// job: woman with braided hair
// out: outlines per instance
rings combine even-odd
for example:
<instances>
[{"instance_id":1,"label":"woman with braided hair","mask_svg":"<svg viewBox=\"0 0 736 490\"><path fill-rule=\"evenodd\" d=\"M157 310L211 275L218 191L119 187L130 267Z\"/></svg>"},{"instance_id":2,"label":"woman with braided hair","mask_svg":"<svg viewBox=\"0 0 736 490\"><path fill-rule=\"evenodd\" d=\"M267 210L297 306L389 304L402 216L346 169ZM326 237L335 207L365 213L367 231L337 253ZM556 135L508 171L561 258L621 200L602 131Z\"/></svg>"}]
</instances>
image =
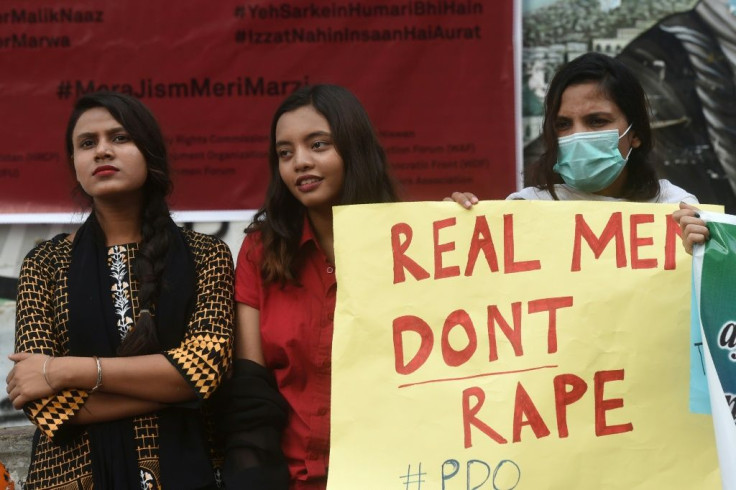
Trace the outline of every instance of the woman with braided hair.
<instances>
[{"instance_id":1,"label":"woman with braided hair","mask_svg":"<svg viewBox=\"0 0 736 490\"><path fill-rule=\"evenodd\" d=\"M232 261L228 247L216 238L177 228L171 219L166 199L171 187L165 144L159 126L147 108L139 100L119 93L101 92L84 96L75 104L66 133L67 153L83 194L89 198L92 210L86 222L72 235L60 235L38 245L25 257L19 277L14 365L7 378L7 392L15 408L22 408L37 427L26 489L63 489L208 489L220 487L218 455L211 445L207 398L216 390L231 361L233 320Z\"/></svg>"}]
</instances>

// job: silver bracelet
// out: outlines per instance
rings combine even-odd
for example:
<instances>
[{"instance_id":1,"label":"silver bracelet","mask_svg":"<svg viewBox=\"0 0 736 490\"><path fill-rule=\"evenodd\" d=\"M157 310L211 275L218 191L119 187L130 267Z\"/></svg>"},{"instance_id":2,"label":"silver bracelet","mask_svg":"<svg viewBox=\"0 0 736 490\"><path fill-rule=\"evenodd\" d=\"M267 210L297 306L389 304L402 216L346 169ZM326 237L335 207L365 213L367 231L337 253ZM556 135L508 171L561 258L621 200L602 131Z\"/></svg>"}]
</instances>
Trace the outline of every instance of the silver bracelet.
<instances>
[{"instance_id":1,"label":"silver bracelet","mask_svg":"<svg viewBox=\"0 0 736 490\"><path fill-rule=\"evenodd\" d=\"M102 385L102 366L99 357L95 356L93 356L94 359L96 363L97 371L97 378L95 386L89 391L89 394L91 394L98 390Z\"/></svg>"},{"instance_id":2,"label":"silver bracelet","mask_svg":"<svg viewBox=\"0 0 736 490\"><path fill-rule=\"evenodd\" d=\"M42 367L42 372L44 379L49 387L53 390L54 394L55 393L59 391L50 383L47 373L47 365L50 361L54 359L54 356L49 356L47 355Z\"/></svg>"}]
</instances>

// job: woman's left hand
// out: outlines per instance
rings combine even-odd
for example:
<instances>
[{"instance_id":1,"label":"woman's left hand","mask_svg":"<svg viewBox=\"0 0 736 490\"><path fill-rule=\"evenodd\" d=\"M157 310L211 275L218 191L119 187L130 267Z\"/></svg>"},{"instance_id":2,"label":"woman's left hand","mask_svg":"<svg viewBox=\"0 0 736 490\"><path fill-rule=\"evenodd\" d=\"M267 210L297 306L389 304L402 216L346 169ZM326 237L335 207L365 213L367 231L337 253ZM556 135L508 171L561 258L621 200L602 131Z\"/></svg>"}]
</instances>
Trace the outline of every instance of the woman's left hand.
<instances>
[{"instance_id":1,"label":"woman's left hand","mask_svg":"<svg viewBox=\"0 0 736 490\"><path fill-rule=\"evenodd\" d=\"M471 209L473 205L477 204L480 200L473 193L469 192L464 192L456 191L451 194L451 196L445 197L442 201L453 201L460 205L466 209Z\"/></svg>"},{"instance_id":2,"label":"woman's left hand","mask_svg":"<svg viewBox=\"0 0 736 490\"><path fill-rule=\"evenodd\" d=\"M699 214L699 209L691 205L681 202L678 210L673 213L673 217L682 230L682 242L685 249L688 254L692 255L693 246L704 242L709 239L709 231L704 220L700 219Z\"/></svg>"},{"instance_id":3,"label":"woman's left hand","mask_svg":"<svg viewBox=\"0 0 736 490\"><path fill-rule=\"evenodd\" d=\"M52 395L58 391L52 388L44 377L43 370L44 364L49 356L41 354L33 354L25 352L10 354L9 359L15 363L14 367L10 371L6 379L7 386L6 388L10 401L15 409L21 409L27 402ZM49 364L54 362L50 359L46 366L48 371Z\"/></svg>"}]
</instances>

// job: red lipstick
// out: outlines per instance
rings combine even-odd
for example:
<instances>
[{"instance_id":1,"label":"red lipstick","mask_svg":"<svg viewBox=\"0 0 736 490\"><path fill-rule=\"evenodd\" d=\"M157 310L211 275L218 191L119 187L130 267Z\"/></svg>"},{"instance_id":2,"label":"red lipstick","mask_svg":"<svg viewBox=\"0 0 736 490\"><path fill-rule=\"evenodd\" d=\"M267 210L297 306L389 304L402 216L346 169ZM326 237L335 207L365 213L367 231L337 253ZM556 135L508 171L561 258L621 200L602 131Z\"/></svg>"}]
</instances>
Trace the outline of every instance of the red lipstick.
<instances>
[{"instance_id":1,"label":"red lipstick","mask_svg":"<svg viewBox=\"0 0 736 490\"><path fill-rule=\"evenodd\" d=\"M94 176L107 176L112 175L118 171L119 170L115 167L110 165L103 165L96 168L93 173Z\"/></svg>"}]
</instances>

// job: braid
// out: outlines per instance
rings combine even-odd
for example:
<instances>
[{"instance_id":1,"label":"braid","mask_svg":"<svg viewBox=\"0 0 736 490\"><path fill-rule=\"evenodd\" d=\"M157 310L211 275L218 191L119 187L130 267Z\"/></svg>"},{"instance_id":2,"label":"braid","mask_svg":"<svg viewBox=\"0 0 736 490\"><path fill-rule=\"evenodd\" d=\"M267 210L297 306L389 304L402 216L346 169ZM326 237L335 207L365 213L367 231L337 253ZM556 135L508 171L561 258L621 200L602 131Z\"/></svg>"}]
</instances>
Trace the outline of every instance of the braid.
<instances>
[{"instance_id":1,"label":"braid","mask_svg":"<svg viewBox=\"0 0 736 490\"><path fill-rule=\"evenodd\" d=\"M122 356L142 355L160 352L160 347L155 320L151 314L155 306L154 301L159 295L161 288L162 274L165 268L166 256L169 246L169 233L168 224L170 220L169 210L163 195L149 197L146 201L142 214L142 242L136 258L135 271L140 283L139 297L139 305L141 312L133 330L129 332L118 349L118 354Z\"/></svg>"},{"instance_id":2,"label":"braid","mask_svg":"<svg viewBox=\"0 0 736 490\"><path fill-rule=\"evenodd\" d=\"M101 91L85 95L78 100L67 125L66 138L66 150L73 170L74 145L72 135L79 119L87 110L99 107L105 109L128 133L145 160L147 172L146 180L141 189L143 198L141 214L141 229L142 241L135 260L134 273L139 282L139 315L135 325L122 341L117 352L122 356L142 355L159 352L161 347L153 314L162 288L163 275L171 239L169 228L171 219L166 199L172 187L169 171L166 143L159 125L150 110L139 100L131 96L116 92Z\"/></svg>"}]
</instances>

